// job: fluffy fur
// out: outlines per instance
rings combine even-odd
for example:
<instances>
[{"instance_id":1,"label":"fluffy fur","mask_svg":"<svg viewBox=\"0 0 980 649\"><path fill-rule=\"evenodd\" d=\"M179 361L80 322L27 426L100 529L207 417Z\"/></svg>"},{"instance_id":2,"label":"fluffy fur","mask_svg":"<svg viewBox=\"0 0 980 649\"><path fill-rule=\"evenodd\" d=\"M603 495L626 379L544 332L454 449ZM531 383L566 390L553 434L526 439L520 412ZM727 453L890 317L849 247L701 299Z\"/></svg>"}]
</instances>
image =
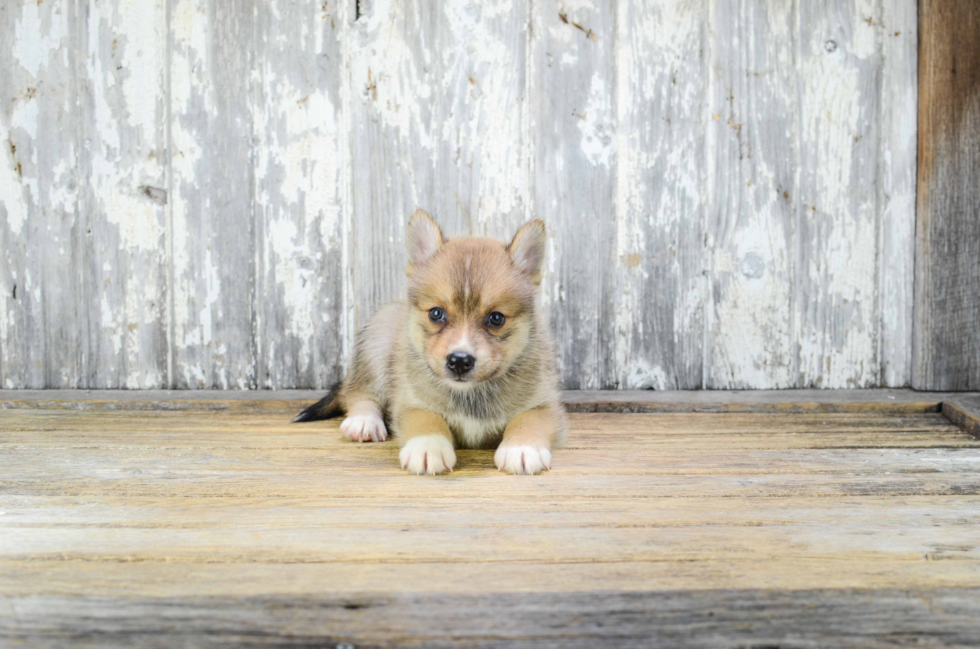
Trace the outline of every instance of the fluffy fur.
<instances>
[{"instance_id":1,"label":"fluffy fur","mask_svg":"<svg viewBox=\"0 0 980 649\"><path fill-rule=\"evenodd\" d=\"M509 245L491 239L465 238L446 240L428 213L418 210L408 225L408 300L382 306L359 336L350 373L324 399L303 411L295 421L308 421L346 414L340 430L354 441L385 441L390 431L401 446L400 458L403 468L418 474L435 474L454 469L456 448L497 448L495 462L499 469L513 473L534 474L551 467L551 449L563 442L566 431L565 415L560 402L553 342L548 328L535 307L545 246L544 223L535 219L522 227ZM450 354L467 354L476 360L472 370L460 376L447 363ZM505 316L502 326L495 326L492 312ZM430 314L438 308L445 317L435 322Z\"/></svg>"}]
</instances>

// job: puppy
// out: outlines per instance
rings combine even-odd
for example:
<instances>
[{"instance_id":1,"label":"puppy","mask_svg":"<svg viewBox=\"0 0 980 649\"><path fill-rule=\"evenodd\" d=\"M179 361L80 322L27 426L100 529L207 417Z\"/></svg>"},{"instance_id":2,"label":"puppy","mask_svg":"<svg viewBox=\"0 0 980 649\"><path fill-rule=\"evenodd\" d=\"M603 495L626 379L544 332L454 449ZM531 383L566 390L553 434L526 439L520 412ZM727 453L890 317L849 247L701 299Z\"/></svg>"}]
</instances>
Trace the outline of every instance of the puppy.
<instances>
[{"instance_id":1,"label":"puppy","mask_svg":"<svg viewBox=\"0 0 980 649\"><path fill-rule=\"evenodd\" d=\"M400 445L400 465L412 473L433 475L453 470L457 448L496 448L494 459L497 468L515 474L536 474L551 467L551 450L566 439L566 419L560 400L553 342L547 326L535 307L545 246L544 222L534 219L520 228L509 245L491 239L465 238L445 240L436 222L421 209L410 218L407 235L408 261L407 301L383 306L359 334L350 374L323 399L301 412L293 421L311 421L346 414L340 430L353 441L385 441L390 431Z\"/></svg>"}]
</instances>

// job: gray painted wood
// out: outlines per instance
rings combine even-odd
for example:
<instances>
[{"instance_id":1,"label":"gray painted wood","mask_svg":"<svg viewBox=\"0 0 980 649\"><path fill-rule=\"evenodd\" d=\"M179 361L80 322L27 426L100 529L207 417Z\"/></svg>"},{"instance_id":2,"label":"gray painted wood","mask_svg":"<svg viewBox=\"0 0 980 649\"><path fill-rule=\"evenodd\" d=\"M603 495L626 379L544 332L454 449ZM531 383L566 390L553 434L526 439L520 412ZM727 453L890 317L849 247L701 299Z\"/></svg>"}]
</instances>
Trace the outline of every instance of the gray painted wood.
<instances>
[{"instance_id":1,"label":"gray painted wood","mask_svg":"<svg viewBox=\"0 0 980 649\"><path fill-rule=\"evenodd\" d=\"M171 201L170 206L171 303L172 386L180 388L251 388L257 385L255 324L256 320L256 256L254 145L252 85L256 20L252 0L169 0L170 54Z\"/></svg>"},{"instance_id":2,"label":"gray painted wood","mask_svg":"<svg viewBox=\"0 0 980 649\"><path fill-rule=\"evenodd\" d=\"M980 28L980 6L967 0L944 2L924 0L920 4L921 59L919 69L919 103L920 115L916 245L914 359L912 381L914 387L968 390L980 387L980 181L978 154L980 147L980 47L975 36Z\"/></svg>"},{"instance_id":3,"label":"gray painted wood","mask_svg":"<svg viewBox=\"0 0 980 649\"><path fill-rule=\"evenodd\" d=\"M747 0L736 7L716 0L636 2L371 2L164 0L140 7L119 1L52 0L0 6L0 78L7 100L0 112L0 212L0 381L3 387L324 388L343 373L355 331L380 303L399 296L404 284L404 223L416 206L431 210L448 235L509 236L527 218L545 218L550 232L542 301L555 324L563 379L572 388L747 388L905 386L911 380L916 2ZM954 285L920 267L921 296L917 317L921 387L976 386L977 338L955 300L968 301L976 234L958 230ZM935 232L921 230L919 246L940 263ZM939 342L961 360L937 363Z\"/></svg>"},{"instance_id":4,"label":"gray painted wood","mask_svg":"<svg viewBox=\"0 0 980 649\"><path fill-rule=\"evenodd\" d=\"M912 373L913 295L915 260L914 250L917 138L917 94L918 33L917 2L882 2L879 22L882 53L881 87L879 95L879 164L878 205L881 221L879 243L878 284L880 321L879 340L880 384L890 386L909 385Z\"/></svg>"},{"instance_id":5,"label":"gray painted wood","mask_svg":"<svg viewBox=\"0 0 980 649\"><path fill-rule=\"evenodd\" d=\"M799 145L799 185L795 194L798 228L795 323L799 351L797 383L801 387L846 388L878 383L879 312L877 299L876 250L881 223L875 190L878 158L878 107L881 59L874 8L845 0L835 0L821 3L799 2L797 61L800 88Z\"/></svg>"},{"instance_id":6,"label":"gray painted wood","mask_svg":"<svg viewBox=\"0 0 980 649\"><path fill-rule=\"evenodd\" d=\"M283 1L257 3L254 114L255 197L258 277L256 311L257 384L263 388L326 385L342 372L344 328L347 322L344 307L343 237L344 167L348 159L343 148L341 88L343 73L341 32L346 17L335 3L296 3Z\"/></svg>"},{"instance_id":7,"label":"gray painted wood","mask_svg":"<svg viewBox=\"0 0 980 649\"><path fill-rule=\"evenodd\" d=\"M83 344L88 339L87 320L77 309L84 303L81 277L89 267L83 248L85 222L79 215L82 179L78 168L82 142L75 98L78 62L79 16L74 5L64 2L47 4L25 3L21 6L5 3L0 14L2 24L2 105L0 121L3 163L0 172L0 196L3 202L3 218L0 222L0 278L0 326L3 380L4 387L59 385L74 387L85 385L86 365Z\"/></svg>"},{"instance_id":8,"label":"gray painted wood","mask_svg":"<svg viewBox=\"0 0 980 649\"><path fill-rule=\"evenodd\" d=\"M526 2L448 3L379 1L360 3L361 18L350 25L348 60L353 171L353 205L351 245L353 325L360 328L380 304L400 297L405 281L404 231L408 216L420 207L434 214L446 237L478 235L510 238L528 217L526 73L527 7Z\"/></svg>"},{"instance_id":9,"label":"gray painted wood","mask_svg":"<svg viewBox=\"0 0 980 649\"><path fill-rule=\"evenodd\" d=\"M533 175L534 215L551 224L545 274L542 283L543 304L551 313L558 345L558 362L565 386L571 389L598 388L609 384L613 337L611 311L614 295L609 282L614 264L615 207L614 203L616 151L614 3L604 0L591 0L568 7L552 0L532 4L532 33L530 58L531 125L534 135L532 170Z\"/></svg>"},{"instance_id":10,"label":"gray painted wood","mask_svg":"<svg viewBox=\"0 0 980 649\"><path fill-rule=\"evenodd\" d=\"M703 388L706 267L705 232L706 187L705 160L705 98L709 76L705 53L708 37L705 20L709 3L671 0L650 3L637 0L617 5L616 122L612 126L618 146L616 188L616 247L612 259L599 262L615 269L613 330L607 332L597 353L614 361L615 381L600 383L600 387L679 389Z\"/></svg>"},{"instance_id":11,"label":"gray painted wood","mask_svg":"<svg viewBox=\"0 0 980 649\"><path fill-rule=\"evenodd\" d=\"M77 276L82 285L75 297L77 311L69 326L81 325L80 331L88 337L79 340L79 351L84 360L84 374L75 378L78 385L141 389L167 384L168 368L166 217L168 163L166 70L167 42L165 5L161 2L147 4L78 2L76 20L77 40L71 52L76 58L77 87L74 108L81 135L77 157L79 181L77 235L73 246L79 261L61 266L63 277Z\"/></svg>"},{"instance_id":12,"label":"gray painted wood","mask_svg":"<svg viewBox=\"0 0 980 649\"><path fill-rule=\"evenodd\" d=\"M1 597L0 610L14 612L0 614L0 638L35 646L112 646L155 645L165 636L168 644L203 646L252 646L491 647L612 647L825 646L870 647L896 646L969 647L980 645L979 589L971 588L916 589L724 590L629 592L601 591L574 593L497 593L485 595L389 594L165 598L43 595Z\"/></svg>"},{"instance_id":13,"label":"gray painted wood","mask_svg":"<svg viewBox=\"0 0 980 649\"><path fill-rule=\"evenodd\" d=\"M796 8L794 3L757 0L742 3L712 2L711 32L732 37L713 39L710 45L711 84L708 106L710 203L706 228L710 286L705 337L705 383L708 388L737 389L764 384L772 388L797 387L799 379L797 338L794 330L796 301L797 251L796 193L799 164L799 115L801 99L796 82Z\"/></svg>"}]
</instances>

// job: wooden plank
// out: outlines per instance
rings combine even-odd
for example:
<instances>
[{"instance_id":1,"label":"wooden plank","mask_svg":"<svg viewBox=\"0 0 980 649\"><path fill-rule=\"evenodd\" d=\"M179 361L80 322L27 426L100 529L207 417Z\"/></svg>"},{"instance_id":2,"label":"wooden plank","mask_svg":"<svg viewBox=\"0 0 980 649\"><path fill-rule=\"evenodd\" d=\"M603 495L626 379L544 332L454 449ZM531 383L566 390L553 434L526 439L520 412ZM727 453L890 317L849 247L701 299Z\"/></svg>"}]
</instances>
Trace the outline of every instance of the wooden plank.
<instances>
[{"instance_id":1,"label":"wooden plank","mask_svg":"<svg viewBox=\"0 0 980 649\"><path fill-rule=\"evenodd\" d=\"M951 393L919 392L908 390L832 390L811 389L807 390L722 391L569 391L562 394L567 409L574 412L748 412L782 411L809 412L821 411L834 412L880 410L886 412L936 412L942 400L955 395Z\"/></svg>"},{"instance_id":2,"label":"wooden plank","mask_svg":"<svg viewBox=\"0 0 980 649\"><path fill-rule=\"evenodd\" d=\"M266 525L242 521L238 525L188 527L72 525L61 526L5 526L0 553L1 562L63 561L111 564L116 562L155 563L321 564L326 563L369 564L444 564L583 563L606 564L654 562L759 562L774 558L802 564L814 561L857 561L899 564L928 560L957 562L977 577L980 572L980 551L975 548L976 524L942 530L936 525L909 527L898 521L833 522L833 539L828 543L826 526L816 522L778 525L698 525L666 527L619 525L564 526L507 524L472 526L468 517L446 512L453 522L420 524L339 526L327 524L337 518L327 513L322 524L297 523ZM216 539L220 539L221 551L215 552ZM777 552L779 545L790 549Z\"/></svg>"},{"instance_id":3,"label":"wooden plank","mask_svg":"<svg viewBox=\"0 0 980 649\"><path fill-rule=\"evenodd\" d=\"M82 284L77 311L70 316L73 321L83 320L85 368L81 377L63 377L58 383L88 387L140 389L165 387L168 383L168 354L166 224L168 178L166 66L167 53L166 12L164 0L145 3L78 3L78 40L72 44L72 54L78 58L81 95L76 106L86 142L78 153L82 182L79 199L80 228L84 229L75 263L63 270L64 275L80 275Z\"/></svg>"},{"instance_id":4,"label":"wooden plank","mask_svg":"<svg viewBox=\"0 0 980 649\"><path fill-rule=\"evenodd\" d=\"M44 3L6 3L0 15L0 84L3 94L3 106L0 110L0 198L3 214L0 224L0 347L2 354L2 385L7 388L59 386L78 387L86 384L87 319L83 315L89 308L80 271L92 261L86 257L84 216L79 214L78 203L83 181L78 162L83 153L82 129L76 104L78 88L78 48L83 23L73 2L65 0Z\"/></svg>"},{"instance_id":5,"label":"wooden plank","mask_svg":"<svg viewBox=\"0 0 980 649\"><path fill-rule=\"evenodd\" d=\"M167 0L170 32L170 123L171 157L170 226L172 373L169 386L179 388L256 388L256 352L253 333L256 278L254 204L252 81L255 19L253 1Z\"/></svg>"},{"instance_id":6,"label":"wooden plank","mask_svg":"<svg viewBox=\"0 0 980 649\"><path fill-rule=\"evenodd\" d=\"M920 557L910 561L868 561L863 557L849 560L789 559L770 557L766 560L613 562L609 563L541 562L356 562L298 563L284 562L252 563L235 561L229 554L199 561L129 561L125 556L103 561L79 561L52 559L0 562L0 596L36 597L46 595L137 597L177 597L192 602L194 597L288 595L297 603L310 596L323 593L362 596L414 593L472 595L477 587L484 593L544 593L553 594L595 591L597 587L638 593L671 590L699 592L721 589L760 589L771 593L804 591L812 588L873 590L895 588L924 593L933 588L978 588L980 566L975 560L930 561Z\"/></svg>"},{"instance_id":7,"label":"wooden plank","mask_svg":"<svg viewBox=\"0 0 980 649\"><path fill-rule=\"evenodd\" d=\"M870 8L850 0L835 0L821 3L801 2L798 6L798 76L800 87L799 160L799 189L796 197L799 245L797 263L796 336L799 347L799 387L844 388L870 387L878 383L879 320L875 260L881 223L875 192L879 144L877 123L881 61L874 15Z\"/></svg>"},{"instance_id":8,"label":"wooden plank","mask_svg":"<svg viewBox=\"0 0 980 649\"><path fill-rule=\"evenodd\" d=\"M332 526L355 528L366 525L381 529L423 528L446 523L449 516L480 528L505 526L561 528L565 526L620 528L626 519L630 527L657 528L691 527L713 524L728 526L846 525L855 528L862 524L939 528L974 525L979 498L967 496L951 499L943 496L903 497L873 496L835 501L823 498L761 499L751 500L751 511L732 508L728 498L667 498L654 501L616 494L606 498L577 498L571 507L556 509L554 502L541 499L515 501L505 508L495 506L480 496L443 500L424 508L405 508L403 499L397 497L355 500L348 498L232 498L222 501L220 508L210 499L148 498L126 496L101 499L98 520L92 519L91 499L84 497L0 495L0 510L10 513L16 509L16 518L4 519L4 528L29 528L176 529L233 528L242 524L273 527L286 524L305 527ZM970 550L947 548L950 553Z\"/></svg>"},{"instance_id":9,"label":"wooden plank","mask_svg":"<svg viewBox=\"0 0 980 649\"><path fill-rule=\"evenodd\" d=\"M980 187L977 182L977 152L980 144L980 48L975 35L980 31L980 6L967 0L944 2L923 0L919 5L920 60L919 65L919 118L915 296L915 317L912 386L925 389L976 390L980 384L980 291L976 290L980 283Z\"/></svg>"},{"instance_id":10,"label":"wooden plank","mask_svg":"<svg viewBox=\"0 0 980 649\"><path fill-rule=\"evenodd\" d=\"M608 493L628 493L640 498L737 496L746 497L913 495L975 495L980 487L972 470L978 443L936 413L912 416L833 414L647 415L573 415L569 447L556 453L556 467L545 483L516 482L494 470L490 451L460 451L458 470L444 480L405 483L394 444L368 445L347 443L337 434L336 421L311 434L272 415L165 412L151 414L7 411L2 418L6 473L0 492L10 495L59 494L102 496L171 494L180 497L257 497L264 492L280 497L317 496L375 498L391 493L406 498L453 498L481 493L498 500L535 494L548 497L602 497ZM884 472L865 466L867 458L828 454L809 456L787 450L849 448L877 448ZM676 457L686 452L703 459L703 470ZM330 472L337 479L322 485L314 477ZM905 448L908 460L890 449ZM932 455L912 450L933 447ZM165 490L158 480L166 476Z\"/></svg>"},{"instance_id":11,"label":"wooden plank","mask_svg":"<svg viewBox=\"0 0 980 649\"><path fill-rule=\"evenodd\" d=\"M566 645L577 638L615 643L629 625L595 628L593 634L558 624L553 631L531 632L513 616L488 626L485 600L525 607L532 597L547 597L556 614L581 619L586 604L609 620L625 613L621 596L635 603L656 596L657 616L707 606L725 623L709 633L712 646L725 634L760 628L773 634L775 602L785 601L794 641L831 637L806 634L810 611L857 594L888 607L857 616L927 642L941 621L945 639L958 639L977 627L975 612L955 603L980 586L978 441L935 412L912 414L852 413L572 414L570 444L556 451L553 471L524 480L496 472L489 451L460 451L457 472L433 480L407 476L396 464L396 444L354 444L341 439L336 420L296 427L277 411L14 409L0 411L0 636L35 644L69 638L85 642L137 641L174 624L194 644L244 640L261 644L304 638L404 646L419 630L400 617L399 606L441 606L476 623L418 637L424 646L465 642L495 646L507 641ZM741 616L728 618L717 598L731 591ZM901 598L920 604L940 621L910 612ZM248 635L242 635L232 610L247 614ZM381 613L378 624L366 624L359 610ZM862 440L863 448L840 448L840 440ZM861 637L877 641L876 628L865 628ZM275 406L289 402L267 398L253 403ZM537 606L534 619L543 620L547 610ZM896 608L905 617L886 622ZM894 390L911 404L915 395Z\"/></svg>"},{"instance_id":12,"label":"wooden plank","mask_svg":"<svg viewBox=\"0 0 980 649\"><path fill-rule=\"evenodd\" d=\"M953 423L980 440L980 396L974 395L964 395L945 400L942 405L941 412Z\"/></svg>"},{"instance_id":13,"label":"wooden plank","mask_svg":"<svg viewBox=\"0 0 980 649\"><path fill-rule=\"evenodd\" d=\"M531 48L528 56L531 124L534 146L532 156L533 214L549 223L548 252L542 286L543 304L554 320L562 385L569 389L614 387L617 383L610 346L617 335L610 315L614 292L610 280L610 268L614 263L613 224L617 142L613 94L616 82L615 61L615 12L610 0L587 0L570 7L551 1L531 4Z\"/></svg>"},{"instance_id":14,"label":"wooden plank","mask_svg":"<svg viewBox=\"0 0 980 649\"><path fill-rule=\"evenodd\" d=\"M908 390L869 390L701 391L565 391L562 398L570 412L860 412L913 413L938 412L942 403L953 398L977 396L977 393L923 392ZM322 391L310 390L246 391L227 390L219 392L205 390L151 391L77 390L0 390L0 410L18 409L117 410L163 410L258 411L291 413L322 396Z\"/></svg>"},{"instance_id":15,"label":"wooden plank","mask_svg":"<svg viewBox=\"0 0 980 649\"><path fill-rule=\"evenodd\" d=\"M340 35L348 19L344 3L283 2L257 3L254 72L257 78L255 92L255 191L258 279L255 308L257 361L256 384L262 388L325 388L342 378L344 355L344 235L342 202L347 199L343 184L349 157L344 149L341 84L344 77Z\"/></svg>"},{"instance_id":16,"label":"wooden plank","mask_svg":"<svg viewBox=\"0 0 980 649\"><path fill-rule=\"evenodd\" d=\"M743 588L692 592L663 590L641 594L606 590L575 594L437 595L347 596L319 593L301 599L280 595L173 598L73 597L56 594L41 597L0 599L0 609L20 611L24 614L0 616L0 634L14 642L90 646L153 645L165 636L168 643L199 646L305 645L395 647L410 646L439 647L584 647L687 646L691 647L744 646L823 646L880 647L896 642L942 647L977 647L978 588L951 588L908 591L903 589L770 591Z\"/></svg>"},{"instance_id":17,"label":"wooden plank","mask_svg":"<svg viewBox=\"0 0 980 649\"><path fill-rule=\"evenodd\" d=\"M794 316L798 242L797 233L800 97L798 92L795 50L796 3L776 3L761 0L738 4L713 3L711 21L708 142L710 182L707 230L710 294L705 329L705 387L716 389L748 388L764 385L771 388L796 387L800 381Z\"/></svg>"},{"instance_id":18,"label":"wooden plank","mask_svg":"<svg viewBox=\"0 0 980 649\"><path fill-rule=\"evenodd\" d=\"M616 285L612 292L613 325L602 330L603 349L596 355L615 358L614 381L605 380L602 387L688 389L704 387L705 261L705 110L705 18L708 2L668 1L652 3L633 0L617 5L616 86L616 112L615 141L617 148L616 195L616 248L612 258L599 259L601 265L615 268ZM579 266L582 254L573 254L571 262ZM603 206L596 206L595 213L601 219ZM587 382L574 387L592 388Z\"/></svg>"},{"instance_id":19,"label":"wooden plank","mask_svg":"<svg viewBox=\"0 0 980 649\"><path fill-rule=\"evenodd\" d=\"M419 207L431 212L447 236L483 235L509 239L529 214L526 150L525 61L528 27L526 2L394 2L390 0L359 4L361 15L350 27L348 53L354 181L350 270L353 275L353 325L362 327L379 304L402 297L405 274L404 230L409 216Z\"/></svg>"},{"instance_id":20,"label":"wooden plank","mask_svg":"<svg viewBox=\"0 0 980 649\"><path fill-rule=\"evenodd\" d=\"M916 168L918 25L916 0L879 2L877 25L882 61L878 109L879 147L878 208L881 221L878 254L879 340L879 385L883 387L903 387L911 384L914 292Z\"/></svg>"}]
</instances>

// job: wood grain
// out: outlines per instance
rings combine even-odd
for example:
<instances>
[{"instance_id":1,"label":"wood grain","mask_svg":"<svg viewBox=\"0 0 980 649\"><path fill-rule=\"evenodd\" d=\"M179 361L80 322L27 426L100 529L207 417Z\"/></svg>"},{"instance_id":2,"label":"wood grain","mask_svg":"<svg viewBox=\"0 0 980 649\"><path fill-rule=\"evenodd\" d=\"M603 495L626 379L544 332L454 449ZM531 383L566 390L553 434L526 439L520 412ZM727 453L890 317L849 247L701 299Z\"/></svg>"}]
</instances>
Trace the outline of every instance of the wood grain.
<instances>
[{"instance_id":1,"label":"wood grain","mask_svg":"<svg viewBox=\"0 0 980 649\"><path fill-rule=\"evenodd\" d=\"M980 143L980 46L976 38L980 25L980 7L970 1L939 2L925 0L918 5L920 26L918 178L916 239L915 320L912 386L923 389L975 390L980 384L980 278L980 189L976 180L980 174L976 154Z\"/></svg>"},{"instance_id":2,"label":"wood grain","mask_svg":"<svg viewBox=\"0 0 980 649\"><path fill-rule=\"evenodd\" d=\"M527 2L400 2L388 0L361 4L361 17L349 25L349 85L354 179L351 254L353 325L361 328L380 304L401 297L405 281L405 228L409 216L419 207L431 212L447 236L491 236L509 240L528 216L526 74Z\"/></svg>"},{"instance_id":3,"label":"wood grain","mask_svg":"<svg viewBox=\"0 0 980 649\"><path fill-rule=\"evenodd\" d=\"M800 182L796 196L799 237L796 312L800 387L856 388L878 383L877 277L870 267L875 264L880 218L875 191L878 157L878 73L881 61L874 18L861 3L835 0L824 3L799 3L799 71L801 83L799 138Z\"/></svg>"},{"instance_id":4,"label":"wood grain","mask_svg":"<svg viewBox=\"0 0 980 649\"><path fill-rule=\"evenodd\" d=\"M915 0L838 0L822 3L746 0L736 6L702 0L538 2L500 0L479 3L163 0L138 5L120 0L25 0L0 7L0 52L5 102L0 119L0 256L0 383L6 388L325 388L344 373L355 333L380 303L400 296L404 281L404 223L417 206L431 210L449 235L511 236L521 221L542 217L550 228L542 301L555 326L563 382L570 388L770 388L906 386L911 377L916 28ZM951 234L928 218L920 224L920 257L951 264L957 276L919 277L918 359L956 349L945 387L970 388L977 355L969 290L977 280L972 231ZM972 194L942 189L923 200L960 200L967 215ZM973 100L962 60L953 94ZM946 328L963 346L945 345ZM935 160L961 159L936 149Z\"/></svg>"},{"instance_id":5,"label":"wood grain","mask_svg":"<svg viewBox=\"0 0 980 649\"><path fill-rule=\"evenodd\" d=\"M0 157L0 196L4 218L0 219L0 347L3 387L11 388L52 385L77 387L85 385L88 318L78 309L82 305L89 311L83 279L92 262L82 245L86 238L87 215L78 213L83 180L78 165L82 156L82 126L74 97L78 89L79 37L86 22L79 14L74 4L66 1L44 4L7 2L0 13L3 107L0 111Z\"/></svg>"},{"instance_id":6,"label":"wood grain","mask_svg":"<svg viewBox=\"0 0 980 649\"><path fill-rule=\"evenodd\" d=\"M445 595L339 596L319 593L300 598L279 595L144 599L93 597L82 599L56 595L34 598L30 602L0 597L0 605L16 603L23 616L15 620L1 619L3 637L36 645L70 642L74 646L154 645L162 638L173 644L258 646L339 645L382 647L588 647L683 646L713 648L724 642L735 646L822 646L877 647L893 644L967 647L976 646L977 588L934 589L924 593L896 589L869 591L847 589L776 592L743 588L720 591L627 593L604 591L569 594ZM165 620L152 615L161 607L169 612Z\"/></svg>"},{"instance_id":7,"label":"wood grain","mask_svg":"<svg viewBox=\"0 0 980 649\"><path fill-rule=\"evenodd\" d=\"M941 411L950 421L980 440L980 396L974 394L953 397L943 402Z\"/></svg>"},{"instance_id":8,"label":"wood grain","mask_svg":"<svg viewBox=\"0 0 980 649\"><path fill-rule=\"evenodd\" d=\"M709 89L708 150L714 154L709 161L711 193L706 233L710 257L710 296L705 335L705 386L712 389L730 389L765 384L775 388L796 387L801 379L795 323L797 260L797 205L799 157L799 119L801 98L794 80L799 77L795 54L796 4L759 1L740 3L713 3L710 30L717 34L738 33L734 38L714 38L710 44L712 83Z\"/></svg>"},{"instance_id":9,"label":"wood grain","mask_svg":"<svg viewBox=\"0 0 980 649\"><path fill-rule=\"evenodd\" d=\"M100 3L78 3L77 39L72 50L78 57L76 71L80 96L75 106L83 139L78 156L79 187L77 237L73 244L75 262L66 262L61 272L66 276L77 275L80 283L75 310L83 370L76 385L136 389L159 386L167 381L167 259L165 242L167 190L167 131L166 56L165 5L162 0L138 5L108 5Z\"/></svg>"},{"instance_id":10,"label":"wood grain","mask_svg":"<svg viewBox=\"0 0 980 649\"><path fill-rule=\"evenodd\" d=\"M879 144L878 207L880 214L878 289L880 321L879 342L880 386L906 386L911 384L915 261L915 235L917 132L918 3L881 1L877 21L882 60L878 113Z\"/></svg>"},{"instance_id":11,"label":"wood grain","mask_svg":"<svg viewBox=\"0 0 980 649\"><path fill-rule=\"evenodd\" d=\"M179 388L253 388L257 386L255 325L256 309L256 254L254 144L252 72L255 54L255 21L253 1L170 0L170 77L171 200L170 205L171 307L171 359L173 374L168 386Z\"/></svg>"},{"instance_id":12,"label":"wood grain","mask_svg":"<svg viewBox=\"0 0 980 649\"><path fill-rule=\"evenodd\" d=\"M202 645L353 642L359 645L459 646L629 644L655 637L672 644L835 642L846 632L851 646L877 646L900 637L931 645L969 645L978 634L974 595L980 587L978 532L980 443L936 412L571 414L569 445L556 451L553 471L525 479L496 472L490 451L460 451L457 472L432 479L409 476L397 466L395 444L352 444L340 436L337 419L306 426L287 423L293 402L268 397L237 409L151 410L133 395L112 409L14 407L0 410L0 643L155 644L153 637Z\"/></svg>"},{"instance_id":13,"label":"wood grain","mask_svg":"<svg viewBox=\"0 0 980 649\"><path fill-rule=\"evenodd\" d=\"M618 263L614 254L614 196L617 142L614 96L615 72L614 5L607 0L586 1L568 9L561 3L550 0L532 4L531 24L533 28L529 58L531 127L534 134L532 169L533 187L533 214L550 225L542 291L543 302L553 318L558 344L558 362L564 385L570 389L605 388L615 384L610 377L612 344L616 336L610 316L613 294L610 283L610 270Z\"/></svg>"},{"instance_id":14,"label":"wood grain","mask_svg":"<svg viewBox=\"0 0 980 649\"><path fill-rule=\"evenodd\" d=\"M669 1L653 3L638 1L617 4L616 81L616 245L611 258L600 259L601 265L613 268L616 281L612 288L598 286L612 301L612 325L604 335L597 356L612 364L614 381L605 380L599 387L670 390L704 388L705 264L705 86L709 74L704 55L707 37L705 26L706 2ZM588 389L590 384L573 386Z\"/></svg>"},{"instance_id":15,"label":"wood grain","mask_svg":"<svg viewBox=\"0 0 980 649\"><path fill-rule=\"evenodd\" d=\"M345 357L344 253L343 203L347 198L342 181L350 158L344 149L342 85L344 74L341 34L347 17L342 5L327 3L262 2L257 5L254 72L258 79L254 89L255 157L256 261L258 268L255 315L256 383L261 388L328 385L342 374Z\"/></svg>"}]
</instances>

